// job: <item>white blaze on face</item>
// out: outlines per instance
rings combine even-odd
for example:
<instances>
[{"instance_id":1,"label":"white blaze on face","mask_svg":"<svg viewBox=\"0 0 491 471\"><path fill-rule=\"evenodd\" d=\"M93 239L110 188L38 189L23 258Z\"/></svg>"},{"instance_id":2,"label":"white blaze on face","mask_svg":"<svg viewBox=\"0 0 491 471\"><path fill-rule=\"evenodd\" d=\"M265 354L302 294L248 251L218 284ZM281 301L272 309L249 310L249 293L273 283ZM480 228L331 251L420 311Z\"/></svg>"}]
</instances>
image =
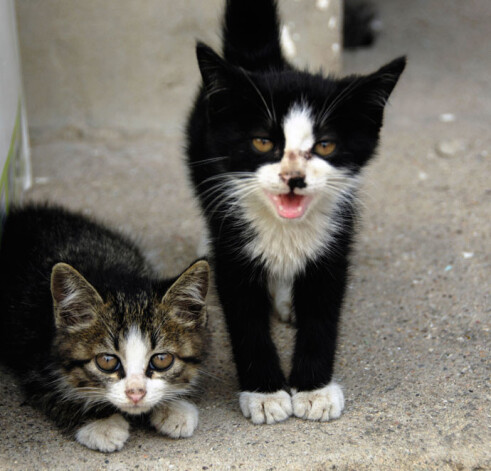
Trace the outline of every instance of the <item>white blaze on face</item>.
<instances>
[{"instance_id":1,"label":"white blaze on face","mask_svg":"<svg viewBox=\"0 0 491 471\"><path fill-rule=\"evenodd\" d=\"M306 188L305 179L307 175L307 166L311 156L311 150L314 144L313 123L310 110L307 106L296 104L290 109L283 122L283 129L285 140L284 152L278 169L275 165L268 168L271 177L275 178L280 186L280 191L267 191L266 193L279 217L287 219L297 219L303 217L313 199L300 190ZM296 182L292 186L289 182Z\"/></svg>"},{"instance_id":2,"label":"white blaze on face","mask_svg":"<svg viewBox=\"0 0 491 471\"><path fill-rule=\"evenodd\" d=\"M304 105L297 105L299 104L293 106L285 117L283 123L283 130L285 138L285 154L289 152L307 152L311 150L315 142L314 133L314 124L311 115L310 108Z\"/></svg>"},{"instance_id":3,"label":"white blaze on face","mask_svg":"<svg viewBox=\"0 0 491 471\"><path fill-rule=\"evenodd\" d=\"M187 392L190 386L178 383L171 383L160 374L147 375L150 358L159 351L152 350L149 338L143 335L139 328L135 326L130 328L120 345L120 351L116 353L120 357L124 370L124 376L108 386L106 398L121 410L130 414L139 414L147 412L165 400L173 400L180 394ZM134 403L130 397L134 394L140 394L145 392L141 399ZM166 352L165 347L160 352Z\"/></svg>"},{"instance_id":4,"label":"white blaze on face","mask_svg":"<svg viewBox=\"0 0 491 471\"><path fill-rule=\"evenodd\" d=\"M145 339L140 331L137 327L131 327L121 343L121 349L119 354L125 373L124 377L109 386L107 397L111 402L122 410L131 414L137 414L148 411L153 405L150 392L152 388L149 379L145 374L148 364L150 352L149 342ZM131 390L144 394L141 400L134 404L126 393Z\"/></svg>"},{"instance_id":5,"label":"white blaze on face","mask_svg":"<svg viewBox=\"0 0 491 471\"><path fill-rule=\"evenodd\" d=\"M146 379L145 378L145 373L148 361L148 354L149 348L139 329L132 327L129 331L126 339L125 348L125 355L126 361L125 368L127 388L133 388L140 387L145 388Z\"/></svg>"}]
</instances>

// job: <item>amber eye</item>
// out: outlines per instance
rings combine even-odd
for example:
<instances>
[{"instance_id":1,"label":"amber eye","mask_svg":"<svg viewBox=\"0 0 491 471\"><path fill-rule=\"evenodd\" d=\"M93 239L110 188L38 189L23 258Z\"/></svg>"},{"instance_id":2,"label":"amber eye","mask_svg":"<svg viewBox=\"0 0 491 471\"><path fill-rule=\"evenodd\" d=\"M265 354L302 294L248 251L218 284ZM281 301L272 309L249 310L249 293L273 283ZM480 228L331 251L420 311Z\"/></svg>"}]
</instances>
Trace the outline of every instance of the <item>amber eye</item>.
<instances>
[{"instance_id":1,"label":"amber eye","mask_svg":"<svg viewBox=\"0 0 491 471\"><path fill-rule=\"evenodd\" d=\"M152 356L149 365L151 369L158 371L164 371L170 368L173 364L174 360L174 356L169 353L160 353Z\"/></svg>"},{"instance_id":2,"label":"amber eye","mask_svg":"<svg viewBox=\"0 0 491 471\"><path fill-rule=\"evenodd\" d=\"M333 153L336 148L336 144L334 142L330 141L319 141L315 146L313 151L316 154L323 157L328 156Z\"/></svg>"},{"instance_id":3,"label":"amber eye","mask_svg":"<svg viewBox=\"0 0 491 471\"><path fill-rule=\"evenodd\" d=\"M258 152L265 153L270 151L273 149L274 145L272 141L268 139L264 138L255 138L251 141L253 146Z\"/></svg>"},{"instance_id":4,"label":"amber eye","mask_svg":"<svg viewBox=\"0 0 491 471\"><path fill-rule=\"evenodd\" d=\"M98 368L102 371L106 373L112 373L118 370L121 365L120 361L118 357L114 355L104 353L100 353L95 357L95 361Z\"/></svg>"}]
</instances>

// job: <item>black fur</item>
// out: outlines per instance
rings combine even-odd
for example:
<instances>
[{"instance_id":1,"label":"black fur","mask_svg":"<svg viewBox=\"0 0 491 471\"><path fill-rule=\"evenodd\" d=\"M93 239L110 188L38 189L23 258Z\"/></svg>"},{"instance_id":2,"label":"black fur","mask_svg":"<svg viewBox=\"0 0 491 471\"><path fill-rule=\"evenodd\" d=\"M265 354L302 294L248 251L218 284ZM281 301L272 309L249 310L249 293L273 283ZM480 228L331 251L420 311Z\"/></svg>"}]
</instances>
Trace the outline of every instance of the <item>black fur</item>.
<instances>
[{"instance_id":1,"label":"black fur","mask_svg":"<svg viewBox=\"0 0 491 471\"><path fill-rule=\"evenodd\" d=\"M405 66L405 58L396 59L371 75L337 79L294 69L281 55L276 4L273 0L227 0L224 30L224 60L204 44L198 44L197 53L203 84L189 119L187 130L188 165L192 181L209 229L218 292L228 326L241 389L248 391L272 392L291 387L302 391L316 389L329 383L332 376L339 317L347 281L348 258L354 233L355 207L355 193L345 199L332 216L338 227L329 246L315 259L305 261L306 269L296 275L293 288L293 303L296 316L297 334L291 374L288 382L279 366L278 356L270 335L271 301L267 286L268 271L260 260L248 258L242 248L255 234L242 217L236 201L232 198L220 200L222 196L216 184L218 176L241 171L253 172L262 165L281 161L285 139L280 122L295 101L308 103L316 116L316 134L319 139L327 135L337 143L337 150L328 160L332 166L341 168L355 176L372 157L377 147L384 106ZM278 143L277 149L258 158L250 146L251 139L264 134Z\"/></svg>"}]
</instances>

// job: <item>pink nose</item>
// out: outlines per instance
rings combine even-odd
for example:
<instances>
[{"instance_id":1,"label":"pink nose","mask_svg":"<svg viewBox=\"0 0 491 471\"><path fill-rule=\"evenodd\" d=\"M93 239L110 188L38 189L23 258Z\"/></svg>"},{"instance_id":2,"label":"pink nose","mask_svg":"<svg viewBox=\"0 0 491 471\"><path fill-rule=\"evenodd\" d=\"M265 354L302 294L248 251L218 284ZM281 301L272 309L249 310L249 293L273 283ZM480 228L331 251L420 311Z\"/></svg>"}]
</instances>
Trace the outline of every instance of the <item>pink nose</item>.
<instances>
[{"instance_id":1,"label":"pink nose","mask_svg":"<svg viewBox=\"0 0 491 471\"><path fill-rule=\"evenodd\" d=\"M146 394L146 390L142 388L138 389L127 389L125 392L128 398L135 404L137 404Z\"/></svg>"}]
</instances>

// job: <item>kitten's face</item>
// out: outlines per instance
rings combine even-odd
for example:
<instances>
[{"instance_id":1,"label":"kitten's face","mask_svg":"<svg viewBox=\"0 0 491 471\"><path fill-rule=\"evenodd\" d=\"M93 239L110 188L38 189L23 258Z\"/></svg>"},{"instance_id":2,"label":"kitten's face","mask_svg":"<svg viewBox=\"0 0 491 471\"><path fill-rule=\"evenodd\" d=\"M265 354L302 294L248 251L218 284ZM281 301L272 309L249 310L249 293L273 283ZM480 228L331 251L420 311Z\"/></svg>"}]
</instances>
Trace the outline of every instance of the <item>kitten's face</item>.
<instances>
[{"instance_id":1,"label":"kitten's face","mask_svg":"<svg viewBox=\"0 0 491 471\"><path fill-rule=\"evenodd\" d=\"M210 139L214 147L211 152L218 158L216 168L223 178L216 177L216 182L225 183L222 187L240 201L242 207L255 208L284 220L308 219L308 214L319 207L323 213L331 205L357 187L359 171L373 154L377 144L383 115L383 107L404 66L404 60L395 61L374 74L364 77L354 77L338 80L291 70L262 73L250 73L227 64L203 45L197 52L208 98Z\"/></svg>"},{"instance_id":2,"label":"kitten's face","mask_svg":"<svg viewBox=\"0 0 491 471\"><path fill-rule=\"evenodd\" d=\"M245 199L245 205L249 207L260 205L277 217L285 219L302 219L311 211L335 200L355 187L357 182L357 175L344 166L335 164L335 157L342 153L341 144L332 126L318 125L318 117L313 106L304 101L299 103L294 101L289 107L276 125L265 126L261 129L250 133L249 142L251 159L256 161L258 167L251 174L248 184L249 189L254 188ZM241 178L235 185L239 194L247 179Z\"/></svg>"},{"instance_id":3,"label":"kitten's face","mask_svg":"<svg viewBox=\"0 0 491 471\"><path fill-rule=\"evenodd\" d=\"M132 325L115 333L99 322L86 332L80 331L80 336L66 337L60 344L60 350L67 358L67 373L66 380L73 388L72 393L91 403L107 401L125 413L136 414L147 412L160 403L191 391L198 378L198 370L194 360L202 357L202 343L193 341L193 335L187 336L185 332L176 332L173 326L168 325L163 329L157 329L152 332L143 332L138 325ZM70 369L69 362L81 365ZM179 335L179 342L171 340L175 335ZM92 342L84 342L89 338L93 338ZM194 362L188 361L190 356Z\"/></svg>"},{"instance_id":4,"label":"kitten's face","mask_svg":"<svg viewBox=\"0 0 491 471\"><path fill-rule=\"evenodd\" d=\"M120 410L130 414L146 413L159 404L191 391L198 378L198 366L204 357L206 312L204 306L208 274L206 262L199 262L200 266L191 273L185 272L166 293L162 299L141 292L136 296L118 295L103 302L95 290L78 274L65 266L53 271L52 286L58 330L55 345L56 353L63 368L61 387L67 397L81 399L88 404L111 404Z\"/></svg>"}]
</instances>

